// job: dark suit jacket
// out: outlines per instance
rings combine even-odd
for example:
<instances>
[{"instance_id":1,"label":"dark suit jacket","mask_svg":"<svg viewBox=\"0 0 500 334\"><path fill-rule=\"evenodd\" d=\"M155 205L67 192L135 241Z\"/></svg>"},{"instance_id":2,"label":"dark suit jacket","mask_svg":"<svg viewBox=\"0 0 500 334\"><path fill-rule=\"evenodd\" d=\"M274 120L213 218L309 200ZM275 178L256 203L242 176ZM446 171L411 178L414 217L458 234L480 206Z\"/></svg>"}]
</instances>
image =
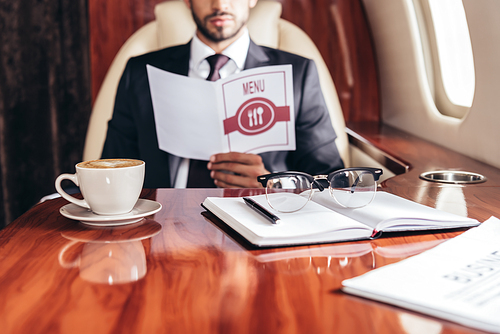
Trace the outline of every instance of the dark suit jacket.
<instances>
[{"instance_id":1,"label":"dark suit jacket","mask_svg":"<svg viewBox=\"0 0 500 334\"><path fill-rule=\"evenodd\" d=\"M132 58L128 61L118 87L113 116L108 125L108 131L102 155L103 158L134 158L146 161L146 172L144 188L167 188L172 186L169 154L159 149L156 132L154 116L146 68L146 64L180 75L189 75L190 44L183 45L168 48ZM336 137L320 87L316 66L312 60L278 50L259 46L251 41L245 66L246 69L264 66L288 64L292 64L293 70L296 137L296 151L286 151L268 152L260 154L267 170L272 171L294 170L314 174L324 174L343 167L343 164L334 141Z\"/></svg>"}]
</instances>

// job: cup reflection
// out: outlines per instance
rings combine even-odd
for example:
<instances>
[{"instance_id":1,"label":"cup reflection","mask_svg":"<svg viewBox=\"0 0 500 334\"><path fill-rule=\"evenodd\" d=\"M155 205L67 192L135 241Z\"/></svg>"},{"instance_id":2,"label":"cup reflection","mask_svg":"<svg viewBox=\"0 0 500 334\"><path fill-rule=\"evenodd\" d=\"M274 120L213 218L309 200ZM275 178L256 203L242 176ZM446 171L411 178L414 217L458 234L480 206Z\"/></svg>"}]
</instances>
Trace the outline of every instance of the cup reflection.
<instances>
[{"instance_id":1,"label":"cup reflection","mask_svg":"<svg viewBox=\"0 0 500 334\"><path fill-rule=\"evenodd\" d=\"M80 224L62 232L62 236L70 240L59 252L58 260L61 267L68 269L73 268L79 268L79 277L88 282L113 285L134 282L146 277L147 269L146 254L143 241L159 233L162 225L150 219L143 222L124 227L93 228Z\"/></svg>"},{"instance_id":2,"label":"cup reflection","mask_svg":"<svg viewBox=\"0 0 500 334\"><path fill-rule=\"evenodd\" d=\"M68 262L65 258L66 251L81 241L72 240L59 252L59 263L64 268L71 268L78 267L80 271L80 277L87 281L95 283L115 284L126 283L137 281L145 276L147 271L146 262L146 258L144 248L140 240L131 241L99 243L101 242L89 242L85 243L81 252L75 260Z\"/></svg>"}]
</instances>

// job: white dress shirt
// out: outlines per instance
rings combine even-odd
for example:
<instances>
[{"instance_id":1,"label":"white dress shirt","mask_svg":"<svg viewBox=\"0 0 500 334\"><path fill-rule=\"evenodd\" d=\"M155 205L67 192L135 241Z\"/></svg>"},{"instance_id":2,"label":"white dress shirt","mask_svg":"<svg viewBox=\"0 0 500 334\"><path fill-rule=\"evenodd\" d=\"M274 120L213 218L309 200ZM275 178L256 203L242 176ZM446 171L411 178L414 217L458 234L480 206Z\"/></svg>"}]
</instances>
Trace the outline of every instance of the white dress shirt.
<instances>
[{"instance_id":1,"label":"white dress shirt","mask_svg":"<svg viewBox=\"0 0 500 334\"><path fill-rule=\"evenodd\" d=\"M220 69L219 73L222 79L228 77L229 75L241 72L244 68L245 63L249 47L250 41L248 30L245 28L243 35L237 40L221 52L231 59ZM191 45L189 67L189 77L206 80L210 72L210 66L206 58L216 53L214 50L202 42L195 34L192 40ZM175 181L174 186L176 188L184 188L186 187L189 174L189 159L182 159L178 167L174 177Z\"/></svg>"}]
</instances>

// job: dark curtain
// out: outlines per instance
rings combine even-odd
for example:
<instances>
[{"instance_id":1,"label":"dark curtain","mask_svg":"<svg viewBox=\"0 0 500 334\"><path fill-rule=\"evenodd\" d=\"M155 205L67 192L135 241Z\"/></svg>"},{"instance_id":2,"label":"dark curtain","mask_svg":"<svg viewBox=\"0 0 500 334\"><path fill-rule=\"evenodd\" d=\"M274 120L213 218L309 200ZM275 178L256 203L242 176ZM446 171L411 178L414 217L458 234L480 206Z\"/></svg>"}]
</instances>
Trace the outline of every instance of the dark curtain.
<instances>
[{"instance_id":1,"label":"dark curtain","mask_svg":"<svg viewBox=\"0 0 500 334\"><path fill-rule=\"evenodd\" d=\"M0 0L0 228L8 224L38 202L42 196L55 192L54 179L62 172L74 173L74 165L81 160L84 140L91 108L90 86L87 0Z\"/></svg>"}]
</instances>

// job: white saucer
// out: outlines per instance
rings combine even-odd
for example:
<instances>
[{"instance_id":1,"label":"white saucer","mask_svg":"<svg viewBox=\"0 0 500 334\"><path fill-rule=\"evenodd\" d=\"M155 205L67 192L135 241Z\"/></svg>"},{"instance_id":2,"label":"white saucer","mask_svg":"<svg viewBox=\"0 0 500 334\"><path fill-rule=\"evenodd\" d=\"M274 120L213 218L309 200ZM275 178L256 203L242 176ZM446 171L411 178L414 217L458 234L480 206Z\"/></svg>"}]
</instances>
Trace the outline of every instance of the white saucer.
<instances>
[{"instance_id":1,"label":"white saucer","mask_svg":"<svg viewBox=\"0 0 500 334\"><path fill-rule=\"evenodd\" d=\"M139 199L132 211L126 214L118 215L99 215L94 213L88 209L72 204L68 204L60 208L60 213L64 216L70 219L78 220L84 224L95 226L116 226L130 224L140 221L144 217L151 215L161 210L162 206L161 204L155 201L143 199Z\"/></svg>"}]
</instances>

